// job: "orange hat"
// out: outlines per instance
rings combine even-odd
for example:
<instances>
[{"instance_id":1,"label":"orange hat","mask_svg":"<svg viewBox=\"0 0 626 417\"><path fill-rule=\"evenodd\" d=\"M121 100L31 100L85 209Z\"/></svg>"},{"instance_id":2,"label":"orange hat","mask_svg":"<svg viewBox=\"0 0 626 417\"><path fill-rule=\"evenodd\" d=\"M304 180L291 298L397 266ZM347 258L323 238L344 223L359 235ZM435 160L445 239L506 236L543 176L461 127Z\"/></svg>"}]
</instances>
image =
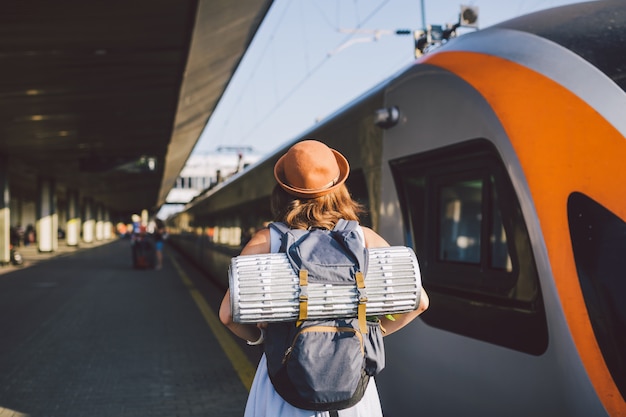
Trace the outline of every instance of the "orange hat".
<instances>
[{"instance_id":1,"label":"orange hat","mask_svg":"<svg viewBox=\"0 0 626 417\"><path fill-rule=\"evenodd\" d=\"M278 183L286 192L297 197L306 198L316 198L331 193L346 181L350 171L348 161L341 153L316 140L305 140L294 145L276 163L274 169L274 175Z\"/></svg>"}]
</instances>

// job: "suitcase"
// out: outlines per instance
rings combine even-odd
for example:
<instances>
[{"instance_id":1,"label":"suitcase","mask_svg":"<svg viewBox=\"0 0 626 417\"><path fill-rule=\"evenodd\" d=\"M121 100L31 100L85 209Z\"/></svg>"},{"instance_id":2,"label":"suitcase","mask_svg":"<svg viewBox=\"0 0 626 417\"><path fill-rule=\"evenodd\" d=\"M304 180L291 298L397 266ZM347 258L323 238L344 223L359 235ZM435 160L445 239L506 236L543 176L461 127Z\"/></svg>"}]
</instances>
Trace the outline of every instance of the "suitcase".
<instances>
[{"instance_id":1,"label":"suitcase","mask_svg":"<svg viewBox=\"0 0 626 417\"><path fill-rule=\"evenodd\" d=\"M145 239L141 239L134 242L133 247L133 267L137 269L143 269L152 268L154 265L154 251L152 245Z\"/></svg>"}]
</instances>

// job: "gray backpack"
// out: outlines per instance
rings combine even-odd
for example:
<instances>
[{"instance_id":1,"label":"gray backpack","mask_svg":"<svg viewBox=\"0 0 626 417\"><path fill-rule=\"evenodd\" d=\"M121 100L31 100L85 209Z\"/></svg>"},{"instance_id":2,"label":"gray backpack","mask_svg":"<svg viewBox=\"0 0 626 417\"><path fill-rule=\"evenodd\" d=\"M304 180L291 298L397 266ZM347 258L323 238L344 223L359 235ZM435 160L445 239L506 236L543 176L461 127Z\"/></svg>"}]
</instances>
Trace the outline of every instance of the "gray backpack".
<instances>
[{"instance_id":1,"label":"gray backpack","mask_svg":"<svg viewBox=\"0 0 626 417\"><path fill-rule=\"evenodd\" d=\"M286 252L292 266L299 276L300 283L299 302L300 306L299 319L295 322L268 323L265 337L265 350L270 380L282 398L297 408L319 411L338 410L351 407L360 401L364 394L370 377L379 373L384 367L384 349L380 325L377 319L367 320L365 316L365 304L367 300L364 284L364 274L367 270L367 252L356 230L358 222L341 220L333 230L320 229L304 230L289 229L284 223L273 223L269 225L282 234L281 252ZM357 286L360 299L358 317L307 320L307 286L309 282Z\"/></svg>"}]
</instances>

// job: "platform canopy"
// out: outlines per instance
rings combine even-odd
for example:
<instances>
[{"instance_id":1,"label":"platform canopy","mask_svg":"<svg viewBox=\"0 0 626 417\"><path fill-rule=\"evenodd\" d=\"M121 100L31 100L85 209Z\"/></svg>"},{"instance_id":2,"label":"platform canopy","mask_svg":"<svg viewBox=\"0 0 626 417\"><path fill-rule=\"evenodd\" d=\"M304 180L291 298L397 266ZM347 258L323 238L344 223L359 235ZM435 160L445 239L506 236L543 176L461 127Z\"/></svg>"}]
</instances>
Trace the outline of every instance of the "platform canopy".
<instances>
[{"instance_id":1,"label":"platform canopy","mask_svg":"<svg viewBox=\"0 0 626 417\"><path fill-rule=\"evenodd\" d=\"M114 215L123 216L146 209L154 212L165 200L272 2L268 0L63 0L20 0L4 2L0 7L0 165L9 181L10 197L36 202L38 182L43 178L54 181L60 205L67 190L78 190L80 197L89 197L109 209Z\"/></svg>"}]
</instances>

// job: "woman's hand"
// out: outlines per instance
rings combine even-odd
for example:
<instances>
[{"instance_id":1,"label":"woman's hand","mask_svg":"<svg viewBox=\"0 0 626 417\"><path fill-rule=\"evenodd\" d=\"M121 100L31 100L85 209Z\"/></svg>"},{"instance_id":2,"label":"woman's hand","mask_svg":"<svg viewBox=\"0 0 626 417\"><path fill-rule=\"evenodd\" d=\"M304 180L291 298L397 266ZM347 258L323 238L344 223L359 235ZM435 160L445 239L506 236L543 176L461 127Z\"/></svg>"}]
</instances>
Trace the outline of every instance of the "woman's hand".
<instances>
[{"instance_id":1,"label":"woman's hand","mask_svg":"<svg viewBox=\"0 0 626 417\"><path fill-rule=\"evenodd\" d=\"M393 315L393 321L387 317L380 318L382 327L385 331L383 336L387 336L399 330L408 324L427 309L429 305L429 298L424 288L422 286L420 296L420 301L416 310L408 313Z\"/></svg>"}]
</instances>

